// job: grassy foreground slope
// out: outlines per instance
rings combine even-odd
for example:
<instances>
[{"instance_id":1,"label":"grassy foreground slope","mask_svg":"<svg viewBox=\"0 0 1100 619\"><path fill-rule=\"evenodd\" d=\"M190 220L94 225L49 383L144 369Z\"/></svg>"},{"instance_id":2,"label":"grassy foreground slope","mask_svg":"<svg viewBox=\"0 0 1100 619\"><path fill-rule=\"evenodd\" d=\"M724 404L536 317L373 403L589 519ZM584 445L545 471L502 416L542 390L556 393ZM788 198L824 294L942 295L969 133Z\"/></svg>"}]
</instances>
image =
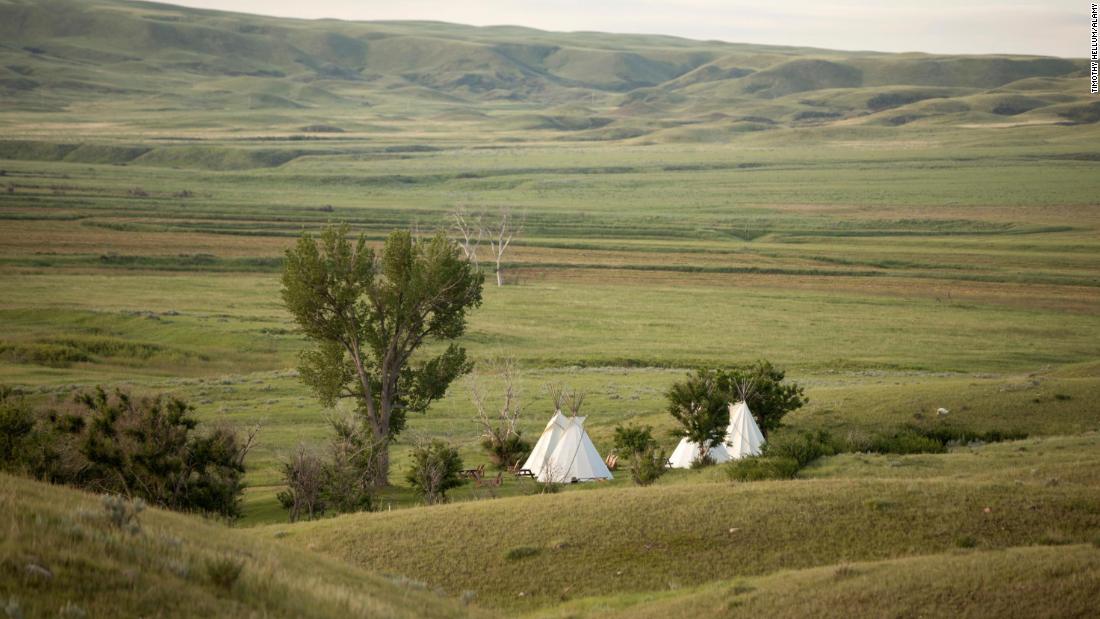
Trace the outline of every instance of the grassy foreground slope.
<instances>
[{"instance_id":1,"label":"grassy foreground slope","mask_svg":"<svg viewBox=\"0 0 1100 619\"><path fill-rule=\"evenodd\" d=\"M663 485L647 488L611 488L466 503L385 513L354 515L302 524L286 529L288 540L374 569L403 573L453 592L473 590L484 605L514 610L541 608L575 598L668 590L737 577L759 576L780 571L944 553L960 547L988 550L1021 546L1086 543L1100 535L1100 435L1090 434L1079 437L1033 440L974 448L984 467L943 467L940 475L847 476L752 484L708 483L716 471L679 473ZM895 457L897 471L927 469L919 463L935 456ZM255 530L263 537L285 529L268 527ZM963 453L940 455L949 462Z\"/></svg>"},{"instance_id":2,"label":"grassy foreground slope","mask_svg":"<svg viewBox=\"0 0 1100 619\"><path fill-rule=\"evenodd\" d=\"M1100 552L1095 545L1070 545L1054 547L1034 547L984 551L956 550L948 553L886 561L857 563L780 572L766 576L721 582L684 592L629 595L581 600L538 614L543 619L586 616L665 619L707 617L941 617L1088 617L1100 602Z\"/></svg>"},{"instance_id":3,"label":"grassy foreground slope","mask_svg":"<svg viewBox=\"0 0 1100 619\"><path fill-rule=\"evenodd\" d=\"M141 532L134 534L111 526L99 496L0 474L0 509L5 516L0 535L0 600L11 617L56 617L62 608L62 616L116 617L159 616L182 617L322 617L345 616L378 617L461 617L471 615L466 608L431 593L392 582L346 564L274 543L250 539L235 530L190 516L150 509L140 514ZM238 579L230 584L216 566L237 563L242 568Z\"/></svg>"}]
</instances>

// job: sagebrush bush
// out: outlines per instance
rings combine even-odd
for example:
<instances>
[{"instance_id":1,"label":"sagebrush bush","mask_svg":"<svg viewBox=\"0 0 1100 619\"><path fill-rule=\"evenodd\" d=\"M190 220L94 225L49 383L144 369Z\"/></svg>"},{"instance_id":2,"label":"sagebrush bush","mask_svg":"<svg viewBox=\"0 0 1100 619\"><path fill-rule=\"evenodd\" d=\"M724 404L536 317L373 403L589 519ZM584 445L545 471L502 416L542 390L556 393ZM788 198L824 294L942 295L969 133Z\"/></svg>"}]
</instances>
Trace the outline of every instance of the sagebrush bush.
<instances>
[{"instance_id":1,"label":"sagebrush bush","mask_svg":"<svg viewBox=\"0 0 1100 619\"><path fill-rule=\"evenodd\" d=\"M140 498L131 501L121 495L104 495L102 502L108 523L115 528L136 535L141 529L138 516L145 508L145 502Z\"/></svg>"},{"instance_id":2,"label":"sagebrush bush","mask_svg":"<svg viewBox=\"0 0 1100 619\"><path fill-rule=\"evenodd\" d=\"M224 556L213 559L208 559L204 562L205 574L208 581L218 587L227 590L232 589L239 579L243 571L244 565L242 561L230 556Z\"/></svg>"}]
</instances>

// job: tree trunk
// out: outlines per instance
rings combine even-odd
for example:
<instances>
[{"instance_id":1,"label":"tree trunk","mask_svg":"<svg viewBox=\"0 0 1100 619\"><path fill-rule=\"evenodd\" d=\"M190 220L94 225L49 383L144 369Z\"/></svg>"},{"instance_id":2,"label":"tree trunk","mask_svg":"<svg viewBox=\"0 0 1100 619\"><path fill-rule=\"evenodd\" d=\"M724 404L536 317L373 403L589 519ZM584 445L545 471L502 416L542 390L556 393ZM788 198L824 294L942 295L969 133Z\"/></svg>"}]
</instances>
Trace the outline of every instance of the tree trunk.
<instances>
[{"instance_id":1,"label":"tree trunk","mask_svg":"<svg viewBox=\"0 0 1100 619\"><path fill-rule=\"evenodd\" d=\"M495 274L496 276L496 282L498 287L503 286L503 279L502 272L498 264Z\"/></svg>"},{"instance_id":2,"label":"tree trunk","mask_svg":"<svg viewBox=\"0 0 1100 619\"><path fill-rule=\"evenodd\" d=\"M372 485L376 488L384 488L388 486L389 482L388 478L390 461L388 448L389 446L389 441L384 439L379 441L375 448L372 459L374 464L372 472Z\"/></svg>"}]
</instances>

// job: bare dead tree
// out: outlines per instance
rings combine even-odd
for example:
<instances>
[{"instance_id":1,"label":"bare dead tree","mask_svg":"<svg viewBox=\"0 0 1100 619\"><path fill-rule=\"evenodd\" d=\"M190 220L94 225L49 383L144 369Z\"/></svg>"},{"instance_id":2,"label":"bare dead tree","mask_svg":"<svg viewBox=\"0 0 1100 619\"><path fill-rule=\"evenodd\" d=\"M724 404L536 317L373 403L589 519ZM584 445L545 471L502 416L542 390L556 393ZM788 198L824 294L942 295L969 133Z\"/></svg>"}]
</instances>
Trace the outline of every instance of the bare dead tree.
<instances>
[{"instance_id":1,"label":"bare dead tree","mask_svg":"<svg viewBox=\"0 0 1100 619\"><path fill-rule=\"evenodd\" d=\"M521 234L524 226L524 221L515 217L511 209L503 206L499 211L498 215L493 221L486 224L486 232L495 264L495 274L498 287L503 285L503 275L501 266L503 258L514 238Z\"/></svg>"},{"instance_id":2,"label":"bare dead tree","mask_svg":"<svg viewBox=\"0 0 1100 619\"><path fill-rule=\"evenodd\" d=\"M288 487L286 493L281 493L280 498L289 508L289 518L292 523L303 518L311 520L324 512L323 492L325 475L323 461L303 446L299 445L297 449L283 466L285 479Z\"/></svg>"},{"instance_id":3,"label":"bare dead tree","mask_svg":"<svg viewBox=\"0 0 1100 619\"><path fill-rule=\"evenodd\" d=\"M245 459L248 454L254 446L262 428L262 423L258 422L246 431L236 455L236 462L243 468Z\"/></svg>"},{"instance_id":4,"label":"bare dead tree","mask_svg":"<svg viewBox=\"0 0 1100 619\"><path fill-rule=\"evenodd\" d=\"M523 411L520 384L521 372L515 359L511 357L502 357L475 367L468 380L471 398L477 412L477 422L482 428L483 445L496 465L501 468L512 466L529 451L529 444L523 440L516 424ZM502 394L499 399L489 397L485 381L486 375L502 383Z\"/></svg>"},{"instance_id":5,"label":"bare dead tree","mask_svg":"<svg viewBox=\"0 0 1100 619\"><path fill-rule=\"evenodd\" d=\"M485 232L483 222L484 216L480 213L472 213L464 206L459 205L450 214L450 227L456 238L458 244L467 259L477 267L479 263L477 252Z\"/></svg>"},{"instance_id":6,"label":"bare dead tree","mask_svg":"<svg viewBox=\"0 0 1100 619\"><path fill-rule=\"evenodd\" d=\"M503 357L480 364L472 371L468 379L471 397L478 416L477 420L482 429L484 438L499 443L514 435L518 435L517 423L522 411L520 386L519 382L521 375L517 362L513 357ZM485 383L485 374L498 377L503 382L503 394L499 403L494 404L489 401L488 392Z\"/></svg>"}]
</instances>

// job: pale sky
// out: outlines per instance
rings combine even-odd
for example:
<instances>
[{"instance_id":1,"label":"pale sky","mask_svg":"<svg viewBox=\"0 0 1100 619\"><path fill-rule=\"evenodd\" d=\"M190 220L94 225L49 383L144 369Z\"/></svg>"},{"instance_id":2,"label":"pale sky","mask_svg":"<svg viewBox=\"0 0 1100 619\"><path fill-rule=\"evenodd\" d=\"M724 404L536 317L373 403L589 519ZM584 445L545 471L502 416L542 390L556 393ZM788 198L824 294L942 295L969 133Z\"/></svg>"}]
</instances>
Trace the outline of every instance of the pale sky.
<instances>
[{"instance_id":1,"label":"pale sky","mask_svg":"<svg viewBox=\"0 0 1100 619\"><path fill-rule=\"evenodd\" d=\"M899 1L849 0L478 0L175 0L175 4L197 7L289 17L359 20L433 20L475 25L519 25L554 31L592 30L609 32L666 34L698 39L716 39L735 42L809 46L843 50L918 51L938 53L1018 53L1081 57L1089 56L1089 2L1078 0L934 0Z\"/></svg>"}]
</instances>

